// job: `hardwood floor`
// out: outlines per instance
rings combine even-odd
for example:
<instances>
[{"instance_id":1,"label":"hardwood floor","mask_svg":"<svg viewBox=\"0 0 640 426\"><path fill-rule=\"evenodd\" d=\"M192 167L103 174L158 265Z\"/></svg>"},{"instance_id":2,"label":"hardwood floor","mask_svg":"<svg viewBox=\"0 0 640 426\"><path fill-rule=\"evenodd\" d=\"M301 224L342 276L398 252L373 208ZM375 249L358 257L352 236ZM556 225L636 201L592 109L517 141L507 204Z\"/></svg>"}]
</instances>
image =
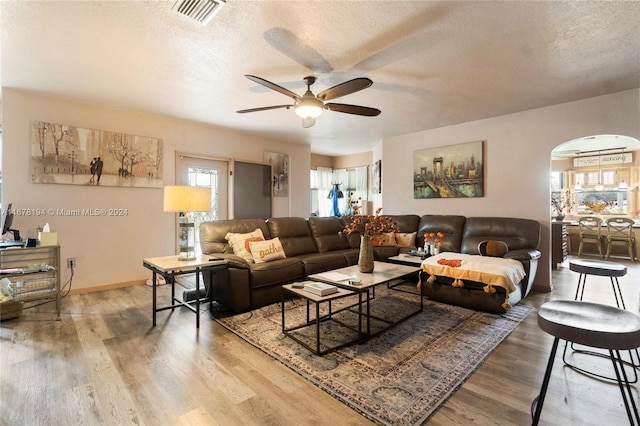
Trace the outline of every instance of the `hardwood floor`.
<instances>
[{"instance_id":1,"label":"hardwood floor","mask_svg":"<svg viewBox=\"0 0 640 426\"><path fill-rule=\"evenodd\" d=\"M151 288L145 285L107 291L67 296L62 303L62 321L55 321L53 303L26 310L19 319L0 322L0 425L92 425L133 424L146 425L360 425L371 424L368 420L209 319L208 311L203 312L200 331L196 332L194 314L185 310L158 313L158 326L151 327ZM530 403L538 393L553 338L541 331L534 312L524 321L430 420L429 425L530 425ZM589 378L564 367L559 358L554 369L541 421L544 425L623 425L628 423L618 388L613 384ZM555 299L573 299L578 275L570 271L567 262L553 274L554 293L533 293L522 302L536 307L545 301ZM639 311L640 265L616 259L629 266L627 275L620 280L627 309ZM608 279L589 276L584 300L615 304ZM159 293L167 301L169 289L161 286Z\"/></svg>"}]
</instances>

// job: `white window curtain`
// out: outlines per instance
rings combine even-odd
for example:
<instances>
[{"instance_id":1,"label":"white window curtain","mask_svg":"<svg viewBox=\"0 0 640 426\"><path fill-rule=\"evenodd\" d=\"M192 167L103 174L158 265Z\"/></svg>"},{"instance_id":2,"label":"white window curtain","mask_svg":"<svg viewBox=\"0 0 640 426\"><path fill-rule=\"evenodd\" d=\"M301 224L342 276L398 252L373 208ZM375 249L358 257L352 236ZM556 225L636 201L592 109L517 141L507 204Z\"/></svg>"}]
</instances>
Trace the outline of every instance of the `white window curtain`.
<instances>
[{"instance_id":1,"label":"white window curtain","mask_svg":"<svg viewBox=\"0 0 640 426\"><path fill-rule=\"evenodd\" d=\"M317 182L318 212L319 216L331 216L332 210L332 201L326 197L333 188L332 181L333 176L331 168L319 167L317 169Z\"/></svg>"},{"instance_id":2,"label":"white window curtain","mask_svg":"<svg viewBox=\"0 0 640 426\"><path fill-rule=\"evenodd\" d=\"M346 169L340 169L332 170L331 168L319 167L315 170L315 180L311 185L317 189L315 196L317 200L318 216L333 216L333 199L329 197L335 183L341 184L340 189L343 193L343 198L338 199L338 207L341 215L346 214L347 208L347 199L349 195L346 190L349 185L349 171ZM363 209L366 208L366 203L368 195L368 168L364 166L355 168L355 191L352 189L354 199L361 197ZM362 214L369 213L361 209ZM351 169L352 174L354 169ZM350 185L353 186L353 181Z\"/></svg>"},{"instance_id":3,"label":"white window curtain","mask_svg":"<svg viewBox=\"0 0 640 426\"><path fill-rule=\"evenodd\" d=\"M355 199L361 198L361 203L362 207L360 210L360 214L369 214L371 213L366 211L368 195L368 169L365 165L365 167L359 167L355 169L356 187L354 194Z\"/></svg>"}]
</instances>

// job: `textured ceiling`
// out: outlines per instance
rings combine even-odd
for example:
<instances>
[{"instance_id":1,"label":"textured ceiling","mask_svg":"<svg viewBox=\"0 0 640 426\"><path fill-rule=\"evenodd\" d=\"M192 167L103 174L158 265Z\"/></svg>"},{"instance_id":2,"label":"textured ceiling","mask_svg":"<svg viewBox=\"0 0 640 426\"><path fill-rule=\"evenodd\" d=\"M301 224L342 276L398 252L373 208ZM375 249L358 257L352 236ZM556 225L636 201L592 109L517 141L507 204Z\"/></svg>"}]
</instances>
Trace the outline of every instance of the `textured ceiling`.
<instances>
[{"instance_id":1,"label":"textured ceiling","mask_svg":"<svg viewBox=\"0 0 640 426\"><path fill-rule=\"evenodd\" d=\"M562 2L298 1L229 1L208 26L203 26L171 10L174 1L59 2L0 2L1 24L1 85L118 107L154 113L247 131L278 140L309 144L313 153L341 155L371 150L372 143L384 138L576 100L640 87L640 2ZM381 108L382 115L371 118L326 111L312 128L305 129L293 111L282 109L238 115L235 110L290 103L290 99L247 80L243 74L255 74L302 95L305 75L316 75L315 93L348 79L365 76L375 81L372 87L335 101Z\"/></svg>"}]
</instances>

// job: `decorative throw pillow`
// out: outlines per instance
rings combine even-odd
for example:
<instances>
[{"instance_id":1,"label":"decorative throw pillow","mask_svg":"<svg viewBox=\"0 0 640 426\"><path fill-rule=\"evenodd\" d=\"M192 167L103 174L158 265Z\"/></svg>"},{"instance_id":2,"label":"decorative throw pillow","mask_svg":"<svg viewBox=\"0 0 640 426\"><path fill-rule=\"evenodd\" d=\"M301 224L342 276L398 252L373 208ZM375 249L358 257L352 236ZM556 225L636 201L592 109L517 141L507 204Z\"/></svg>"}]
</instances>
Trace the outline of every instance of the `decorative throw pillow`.
<instances>
[{"instance_id":1,"label":"decorative throw pillow","mask_svg":"<svg viewBox=\"0 0 640 426\"><path fill-rule=\"evenodd\" d=\"M241 234L235 233L227 233L225 238L229 243L233 250L234 254L242 257L248 262L253 262L254 260L252 255L250 251L250 245L246 240L259 241L263 241L264 237L263 233L261 229L257 228L257 229L250 233Z\"/></svg>"},{"instance_id":2,"label":"decorative throw pillow","mask_svg":"<svg viewBox=\"0 0 640 426\"><path fill-rule=\"evenodd\" d=\"M372 246L376 247L381 246L397 246L395 235L394 233L385 233L376 235L371 238L372 242Z\"/></svg>"},{"instance_id":3,"label":"decorative throw pillow","mask_svg":"<svg viewBox=\"0 0 640 426\"><path fill-rule=\"evenodd\" d=\"M487 240L479 243L478 250L480 254L486 256L499 257L503 257L509 250L508 246L505 242L497 240Z\"/></svg>"},{"instance_id":4,"label":"decorative throw pillow","mask_svg":"<svg viewBox=\"0 0 640 426\"><path fill-rule=\"evenodd\" d=\"M397 246L402 247L410 247L415 249L415 243L417 232L412 232L414 233L397 233L395 234L395 238Z\"/></svg>"},{"instance_id":5,"label":"decorative throw pillow","mask_svg":"<svg viewBox=\"0 0 640 426\"><path fill-rule=\"evenodd\" d=\"M273 239L264 241L253 241L249 242L250 250L256 264L259 263L263 263L279 259L286 258L286 256L280 241L278 237Z\"/></svg>"}]
</instances>

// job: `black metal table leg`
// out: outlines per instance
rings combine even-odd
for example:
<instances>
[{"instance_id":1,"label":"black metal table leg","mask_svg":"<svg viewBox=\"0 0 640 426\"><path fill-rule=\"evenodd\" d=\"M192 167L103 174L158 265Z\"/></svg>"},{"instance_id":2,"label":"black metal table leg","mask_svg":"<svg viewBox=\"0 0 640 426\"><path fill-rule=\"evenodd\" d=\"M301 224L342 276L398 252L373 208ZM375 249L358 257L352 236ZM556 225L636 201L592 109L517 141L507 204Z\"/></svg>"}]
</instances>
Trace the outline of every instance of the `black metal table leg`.
<instances>
[{"instance_id":1,"label":"black metal table leg","mask_svg":"<svg viewBox=\"0 0 640 426\"><path fill-rule=\"evenodd\" d=\"M154 268L152 272L152 290L153 296L152 309L153 313L152 318L152 325L156 327L156 315L157 303L156 299L157 289L157 273Z\"/></svg>"},{"instance_id":2,"label":"black metal table leg","mask_svg":"<svg viewBox=\"0 0 640 426\"><path fill-rule=\"evenodd\" d=\"M560 338L555 337L547 365L540 393L537 397L533 400L531 409L532 411L532 426L537 426L539 422L540 417L542 408L546 394L558 346Z\"/></svg>"}]
</instances>

